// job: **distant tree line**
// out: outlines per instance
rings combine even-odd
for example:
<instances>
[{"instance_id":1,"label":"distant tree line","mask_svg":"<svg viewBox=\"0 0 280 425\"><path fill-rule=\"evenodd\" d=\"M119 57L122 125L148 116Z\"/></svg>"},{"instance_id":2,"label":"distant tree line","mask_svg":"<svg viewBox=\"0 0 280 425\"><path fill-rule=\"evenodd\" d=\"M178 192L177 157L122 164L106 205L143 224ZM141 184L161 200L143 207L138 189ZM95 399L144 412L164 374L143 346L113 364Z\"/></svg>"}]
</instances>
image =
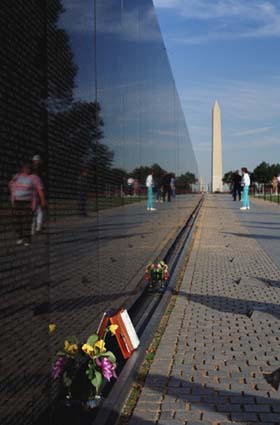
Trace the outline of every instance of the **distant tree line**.
<instances>
[{"instance_id":1,"label":"distant tree line","mask_svg":"<svg viewBox=\"0 0 280 425\"><path fill-rule=\"evenodd\" d=\"M263 161L251 172L250 173L252 183L262 183L266 184L271 182L274 176L277 176L280 172L280 163L272 164L266 163L268 162ZM235 170L233 170L225 173L223 179L222 179L224 184L231 184Z\"/></svg>"}]
</instances>

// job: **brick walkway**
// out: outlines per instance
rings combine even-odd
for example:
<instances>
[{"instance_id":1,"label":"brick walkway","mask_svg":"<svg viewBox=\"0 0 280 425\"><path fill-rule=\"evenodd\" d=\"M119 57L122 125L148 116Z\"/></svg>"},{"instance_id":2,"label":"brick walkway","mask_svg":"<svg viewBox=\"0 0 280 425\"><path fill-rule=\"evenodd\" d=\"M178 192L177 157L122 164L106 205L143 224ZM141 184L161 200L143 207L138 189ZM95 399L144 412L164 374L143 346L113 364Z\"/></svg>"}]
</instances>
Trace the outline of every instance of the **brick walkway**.
<instances>
[{"instance_id":1,"label":"brick walkway","mask_svg":"<svg viewBox=\"0 0 280 425\"><path fill-rule=\"evenodd\" d=\"M178 298L160 345L129 425L170 424L204 425L253 424L259 423L269 425L280 424L280 393L275 391L263 378L263 372L270 372L280 366L279 344L280 332L279 326L280 308L280 271L256 240L248 232L233 209L240 206L229 201L229 197L208 195L201 213L194 245ZM254 310L251 318L246 315ZM269 314L262 311L269 310Z\"/></svg>"}]
</instances>

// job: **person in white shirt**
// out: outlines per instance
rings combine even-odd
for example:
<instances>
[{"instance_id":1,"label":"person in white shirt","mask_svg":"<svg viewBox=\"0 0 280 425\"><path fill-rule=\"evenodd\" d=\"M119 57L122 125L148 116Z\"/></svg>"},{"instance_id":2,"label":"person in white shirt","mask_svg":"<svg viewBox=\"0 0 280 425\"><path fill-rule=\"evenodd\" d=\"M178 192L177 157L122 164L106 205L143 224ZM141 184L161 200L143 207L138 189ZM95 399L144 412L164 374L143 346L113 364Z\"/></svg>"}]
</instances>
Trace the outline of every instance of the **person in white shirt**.
<instances>
[{"instance_id":1,"label":"person in white shirt","mask_svg":"<svg viewBox=\"0 0 280 425\"><path fill-rule=\"evenodd\" d=\"M278 186L278 195L280 192L280 174L279 172L277 176Z\"/></svg>"},{"instance_id":2,"label":"person in white shirt","mask_svg":"<svg viewBox=\"0 0 280 425\"><path fill-rule=\"evenodd\" d=\"M243 186L242 203L242 207L239 209L244 210L249 210L250 208L249 199L249 195L250 177L248 171L246 167L244 167L241 169L242 173L242 178L241 185Z\"/></svg>"},{"instance_id":3,"label":"person in white shirt","mask_svg":"<svg viewBox=\"0 0 280 425\"><path fill-rule=\"evenodd\" d=\"M154 208L153 207L153 190L154 182L153 177L153 173L151 170L151 173L147 176L146 181L146 185L148 192L147 210L149 211L153 211L156 209Z\"/></svg>"}]
</instances>

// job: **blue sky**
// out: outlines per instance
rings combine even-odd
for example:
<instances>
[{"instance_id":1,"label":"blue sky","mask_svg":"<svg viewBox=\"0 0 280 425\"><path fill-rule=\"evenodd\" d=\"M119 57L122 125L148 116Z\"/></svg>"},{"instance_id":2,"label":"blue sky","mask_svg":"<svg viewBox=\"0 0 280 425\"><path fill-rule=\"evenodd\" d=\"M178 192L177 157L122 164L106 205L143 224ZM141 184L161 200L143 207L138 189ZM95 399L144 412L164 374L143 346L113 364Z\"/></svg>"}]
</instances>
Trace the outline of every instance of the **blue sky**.
<instances>
[{"instance_id":1,"label":"blue sky","mask_svg":"<svg viewBox=\"0 0 280 425\"><path fill-rule=\"evenodd\" d=\"M217 99L220 105L222 116L223 157L223 172L245 166L251 170L263 160L271 163L280 162L279 148L280 140L280 0L153 0L157 13L163 36L192 141L199 164L200 173L206 182L210 182L211 164L211 119L213 102Z\"/></svg>"}]
</instances>

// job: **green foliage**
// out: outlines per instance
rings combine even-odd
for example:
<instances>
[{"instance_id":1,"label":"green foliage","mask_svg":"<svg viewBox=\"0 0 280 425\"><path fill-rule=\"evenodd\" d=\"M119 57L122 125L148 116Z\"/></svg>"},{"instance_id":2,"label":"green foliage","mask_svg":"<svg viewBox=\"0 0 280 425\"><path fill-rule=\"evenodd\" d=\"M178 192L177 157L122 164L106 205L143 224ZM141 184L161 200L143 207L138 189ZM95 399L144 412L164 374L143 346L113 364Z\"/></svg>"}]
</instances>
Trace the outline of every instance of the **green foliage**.
<instances>
[{"instance_id":1,"label":"green foliage","mask_svg":"<svg viewBox=\"0 0 280 425\"><path fill-rule=\"evenodd\" d=\"M95 375L93 379L91 379L91 382L94 387L95 387L96 391L97 395L98 394L100 386L101 386L102 382L102 376L101 372L97 371L95 371Z\"/></svg>"},{"instance_id":2,"label":"green foliage","mask_svg":"<svg viewBox=\"0 0 280 425\"><path fill-rule=\"evenodd\" d=\"M111 362L115 364L116 362L116 358L114 354L110 351L108 351L104 353L100 353L99 356L100 357L107 357Z\"/></svg>"},{"instance_id":3,"label":"green foliage","mask_svg":"<svg viewBox=\"0 0 280 425\"><path fill-rule=\"evenodd\" d=\"M153 361L156 353L154 352L150 352L147 354L146 355L145 359L148 361Z\"/></svg>"},{"instance_id":4,"label":"green foliage","mask_svg":"<svg viewBox=\"0 0 280 425\"><path fill-rule=\"evenodd\" d=\"M87 367L86 373L92 385L95 387L96 392L97 394L102 383L102 373L97 370L95 365L93 362L89 362L88 365L88 369Z\"/></svg>"},{"instance_id":5,"label":"green foliage","mask_svg":"<svg viewBox=\"0 0 280 425\"><path fill-rule=\"evenodd\" d=\"M267 184L271 182L274 176L277 176L280 172L280 163L272 164L266 163L268 162L263 161L255 168L251 174L251 180L252 182L263 183ZM223 181L224 184L229 184L232 182L232 178L234 173L234 171L228 171L228 172L224 174Z\"/></svg>"},{"instance_id":6,"label":"green foliage","mask_svg":"<svg viewBox=\"0 0 280 425\"><path fill-rule=\"evenodd\" d=\"M273 176L277 175L280 171L280 165L279 163L275 164L271 164L271 165L264 161L263 161L254 169L253 174L253 179L255 182L262 183L271 183Z\"/></svg>"},{"instance_id":7,"label":"green foliage","mask_svg":"<svg viewBox=\"0 0 280 425\"><path fill-rule=\"evenodd\" d=\"M79 342L78 340L77 337L73 336L69 336L65 338L70 344L77 344L78 346Z\"/></svg>"},{"instance_id":8,"label":"green foliage","mask_svg":"<svg viewBox=\"0 0 280 425\"><path fill-rule=\"evenodd\" d=\"M96 334L94 334L90 336L89 337L87 341L87 345L88 344L92 346L94 346L94 345L98 340L98 335Z\"/></svg>"}]
</instances>

